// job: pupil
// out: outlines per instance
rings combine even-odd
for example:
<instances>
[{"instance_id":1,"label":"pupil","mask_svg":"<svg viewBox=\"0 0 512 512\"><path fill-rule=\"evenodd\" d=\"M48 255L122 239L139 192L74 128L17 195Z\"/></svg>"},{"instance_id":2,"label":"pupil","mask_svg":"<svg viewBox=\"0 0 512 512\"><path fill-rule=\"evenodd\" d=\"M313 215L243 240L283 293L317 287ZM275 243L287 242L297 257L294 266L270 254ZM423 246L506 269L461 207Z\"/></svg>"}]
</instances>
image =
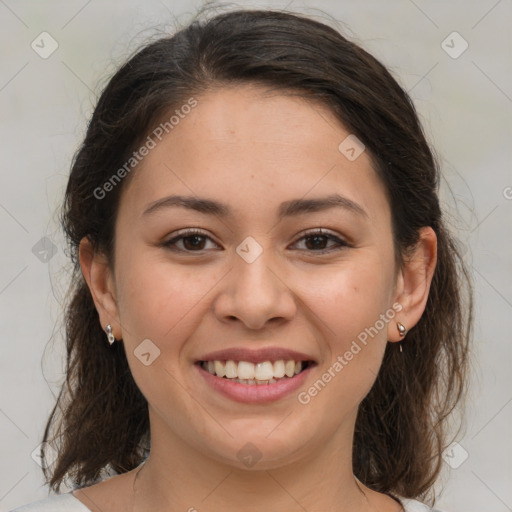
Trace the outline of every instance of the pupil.
<instances>
[{"instance_id":1,"label":"pupil","mask_svg":"<svg viewBox=\"0 0 512 512\"><path fill-rule=\"evenodd\" d=\"M197 242L198 242L199 239L199 243L193 243L191 245L192 248L198 248L198 246L201 246L201 239L204 238L200 235L195 235L184 238L184 240L186 248L191 248L186 246L190 244L190 240L193 239Z\"/></svg>"},{"instance_id":2,"label":"pupil","mask_svg":"<svg viewBox=\"0 0 512 512\"><path fill-rule=\"evenodd\" d=\"M321 239L323 239L324 243L326 237L322 235L312 235L308 237L308 240L314 239L316 243L317 242ZM317 248L325 248L323 247L318 247L317 243L313 244ZM326 243L322 244L325 245L325 244ZM310 248L312 247L307 247Z\"/></svg>"}]
</instances>

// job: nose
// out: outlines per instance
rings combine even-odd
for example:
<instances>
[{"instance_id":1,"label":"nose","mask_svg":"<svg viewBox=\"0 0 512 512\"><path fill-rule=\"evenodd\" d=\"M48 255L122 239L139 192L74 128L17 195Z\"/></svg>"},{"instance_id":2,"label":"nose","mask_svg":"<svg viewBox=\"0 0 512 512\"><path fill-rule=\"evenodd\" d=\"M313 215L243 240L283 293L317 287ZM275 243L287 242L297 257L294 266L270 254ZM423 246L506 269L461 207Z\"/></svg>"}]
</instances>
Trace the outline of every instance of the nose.
<instances>
[{"instance_id":1,"label":"nose","mask_svg":"<svg viewBox=\"0 0 512 512\"><path fill-rule=\"evenodd\" d=\"M292 291L287 283L282 267L269 257L270 250L264 250L256 260L249 262L245 260L237 254L234 257L234 262L231 270L222 281L222 286L213 304L213 309L216 316L221 322L228 322L241 321L248 329L257 330L264 328L267 323L275 327L279 322L283 323L293 318L296 313L296 302Z\"/></svg>"}]
</instances>

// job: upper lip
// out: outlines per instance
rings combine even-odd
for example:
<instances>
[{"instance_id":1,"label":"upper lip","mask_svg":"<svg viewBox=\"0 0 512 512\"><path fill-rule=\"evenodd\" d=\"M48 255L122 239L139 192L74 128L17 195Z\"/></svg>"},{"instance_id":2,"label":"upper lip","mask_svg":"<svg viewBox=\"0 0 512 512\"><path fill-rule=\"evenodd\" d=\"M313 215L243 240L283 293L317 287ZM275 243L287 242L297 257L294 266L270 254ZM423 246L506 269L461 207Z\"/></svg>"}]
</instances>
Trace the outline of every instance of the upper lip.
<instances>
[{"instance_id":1,"label":"upper lip","mask_svg":"<svg viewBox=\"0 0 512 512\"><path fill-rule=\"evenodd\" d=\"M250 349L239 347L228 348L208 353L200 357L197 361L231 360L236 361L245 361L255 363L280 360L309 361L316 362L312 357L306 354L292 350L287 349L280 347L272 347L257 349Z\"/></svg>"}]
</instances>

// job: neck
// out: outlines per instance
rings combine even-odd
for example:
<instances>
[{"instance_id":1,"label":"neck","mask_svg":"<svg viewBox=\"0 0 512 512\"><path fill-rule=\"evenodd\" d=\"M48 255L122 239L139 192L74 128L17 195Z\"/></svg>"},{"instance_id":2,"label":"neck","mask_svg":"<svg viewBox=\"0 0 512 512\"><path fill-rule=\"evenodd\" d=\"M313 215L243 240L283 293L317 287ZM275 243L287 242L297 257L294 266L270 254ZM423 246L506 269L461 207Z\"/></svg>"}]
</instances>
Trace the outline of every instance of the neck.
<instances>
[{"instance_id":1,"label":"neck","mask_svg":"<svg viewBox=\"0 0 512 512\"><path fill-rule=\"evenodd\" d=\"M262 510L269 512L317 510L330 510L338 512L381 510L397 511L402 509L391 498L385 497L385 507L374 509L374 504L384 502L377 500L377 494L358 482L352 472L352 432L350 428L340 429L311 456L273 469L240 469L205 456L175 436L159 435L164 432L157 420L152 422L151 453L145 463L137 470L133 486L132 512L173 512L177 511L204 512L223 510L223 512L258 512Z\"/></svg>"}]
</instances>

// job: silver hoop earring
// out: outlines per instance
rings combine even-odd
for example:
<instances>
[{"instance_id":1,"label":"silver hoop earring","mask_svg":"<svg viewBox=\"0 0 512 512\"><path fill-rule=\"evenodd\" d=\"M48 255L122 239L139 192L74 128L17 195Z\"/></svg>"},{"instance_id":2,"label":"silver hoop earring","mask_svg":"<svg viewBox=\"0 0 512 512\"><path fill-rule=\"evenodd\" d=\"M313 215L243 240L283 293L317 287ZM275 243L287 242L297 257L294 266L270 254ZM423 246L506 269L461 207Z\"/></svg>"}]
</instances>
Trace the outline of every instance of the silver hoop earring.
<instances>
[{"instance_id":1,"label":"silver hoop earring","mask_svg":"<svg viewBox=\"0 0 512 512\"><path fill-rule=\"evenodd\" d=\"M112 345L116 340L114 334L113 336L112 328L110 324L109 323L106 327L106 330L109 344Z\"/></svg>"}]
</instances>

